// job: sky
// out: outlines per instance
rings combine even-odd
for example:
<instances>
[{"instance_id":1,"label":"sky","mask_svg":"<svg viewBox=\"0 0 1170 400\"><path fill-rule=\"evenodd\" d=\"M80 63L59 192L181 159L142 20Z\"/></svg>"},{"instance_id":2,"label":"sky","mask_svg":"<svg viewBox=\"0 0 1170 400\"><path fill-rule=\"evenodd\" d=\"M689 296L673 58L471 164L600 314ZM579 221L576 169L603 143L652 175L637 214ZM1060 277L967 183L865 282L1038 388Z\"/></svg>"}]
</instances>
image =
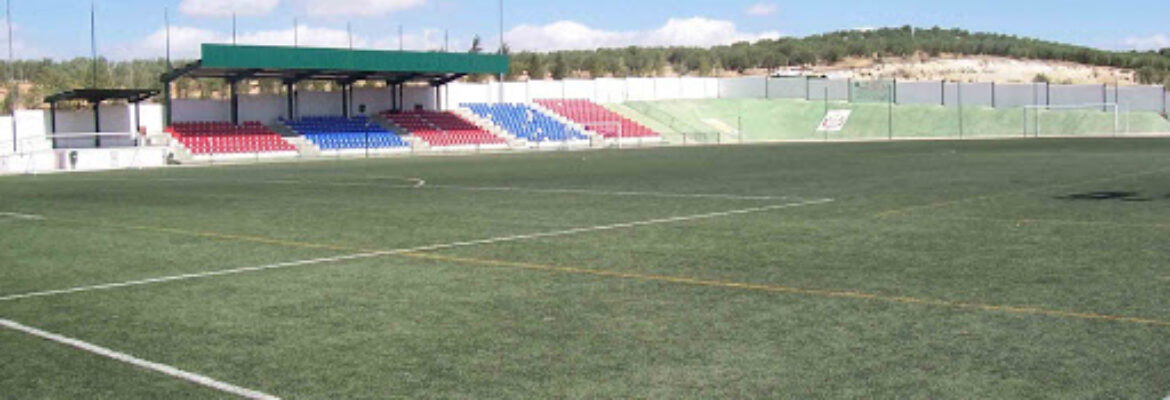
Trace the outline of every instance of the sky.
<instances>
[{"instance_id":1,"label":"sky","mask_svg":"<svg viewBox=\"0 0 1170 400\"><path fill-rule=\"evenodd\" d=\"M513 49L539 51L639 45L681 45L702 47L786 36L804 36L838 30L907 25L952 27L985 32L1005 33L1108 49L1143 50L1170 47L1170 7L1162 0L1131 0L1118 3L1101 1L987 0L958 2L906 0L854 1L686 0L504 0L504 39ZM495 49L499 42L499 0L95 0L98 54L115 60L164 57L166 45L165 15L170 15L173 58L198 58L199 44L209 42L228 43L232 42L232 13L236 15L236 41L243 44L293 45L295 20L298 27L296 37L301 46L348 47L352 35L355 48L434 50L447 46L453 51L467 51L474 36L482 36L485 48ZM90 2L86 0L11 0L15 57L65 59L90 55ZM7 29L1 29L0 37L7 42Z\"/></svg>"}]
</instances>

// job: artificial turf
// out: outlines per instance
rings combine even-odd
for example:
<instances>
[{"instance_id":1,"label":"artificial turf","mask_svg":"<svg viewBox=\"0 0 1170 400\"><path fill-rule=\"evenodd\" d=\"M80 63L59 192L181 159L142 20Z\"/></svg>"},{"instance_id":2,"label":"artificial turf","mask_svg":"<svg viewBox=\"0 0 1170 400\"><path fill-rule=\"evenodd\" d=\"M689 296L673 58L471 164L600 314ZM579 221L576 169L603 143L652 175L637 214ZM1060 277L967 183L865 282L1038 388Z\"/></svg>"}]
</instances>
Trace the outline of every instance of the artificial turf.
<instances>
[{"instance_id":1,"label":"artificial turf","mask_svg":"<svg viewBox=\"0 0 1170 400\"><path fill-rule=\"evenodd\" d=\"M0 217L0 296L361 253L618 224L611 228L137 286L0 301L0 317L285 398L1162 398L1170 393L1170 160L1170 141L1085 139L771 145L363 160L0 178L0 211L44 216L43 220ZM0 393L9 398L220 398L228 395L10 331L0 331ZM692 220L660 221L664 219L819 200L833 202ZM628 227L622 223L654 220L662 222Z\"/></svg>"}]
</instances>

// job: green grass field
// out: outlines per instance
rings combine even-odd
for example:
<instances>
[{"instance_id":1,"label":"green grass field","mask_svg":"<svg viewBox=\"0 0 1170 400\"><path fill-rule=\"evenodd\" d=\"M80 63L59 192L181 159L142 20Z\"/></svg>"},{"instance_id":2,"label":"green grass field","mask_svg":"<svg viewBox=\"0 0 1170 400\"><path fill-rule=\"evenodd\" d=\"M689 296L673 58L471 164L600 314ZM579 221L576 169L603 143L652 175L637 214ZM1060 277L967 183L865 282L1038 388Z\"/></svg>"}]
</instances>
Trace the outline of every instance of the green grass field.
<instances>
[{"instance_id":1,"label":"green grass field","mask_svg":"<svg viewBox=\"0 0 1170 400\"><path fill-rule=\"evenodd\" d=\"M950 138L967 137L1000 138L1020 137L1024 135L1046 137L1076 135L1108 136L1115 133L1115 115L1113 111L1089 110L1030 111L1026 116L1023 108L1008 108L966 107L960 112L959 108L924 105L901 105L891 108L886 104L829 102L829 109L850 109L853 113L849 123L842 132L827 134L815 131L825 114L826 103L818 101L746 99L718 99L714 100L682 100L635 102L607 106L660 132L669 140L676 143L688 142L713 143L719 140L718 133L723 132L722 142L792 140L868 140L889 138ZM1170 133L1170 121L1153 112L1123 112L1116 117L1118 135Z\"/></svg>"},{"instance_id":2,"label":"green grass field","mask_svg":"<svg viewBox=\"0 0 1170 400\"><path fill-rule=\"evenodd\" d=\"M363 160L0 178L0 318L278 397L291 399L388 398L1094 398L1163 399L1170 385L1170 140L1068 140L804 144ZM107 398L233 398L229 394L13 330L0 328L0 397L24 399Z\"/></svg>"}]
</instances>

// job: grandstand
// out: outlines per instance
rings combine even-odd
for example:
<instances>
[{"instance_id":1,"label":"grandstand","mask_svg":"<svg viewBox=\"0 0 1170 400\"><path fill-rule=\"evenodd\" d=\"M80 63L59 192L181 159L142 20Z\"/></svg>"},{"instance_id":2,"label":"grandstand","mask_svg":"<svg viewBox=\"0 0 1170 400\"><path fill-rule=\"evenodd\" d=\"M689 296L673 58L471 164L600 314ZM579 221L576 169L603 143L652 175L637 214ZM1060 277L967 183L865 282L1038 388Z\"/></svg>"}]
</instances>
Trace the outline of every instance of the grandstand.
<instances>
[{"instance_id":1,"label":"grandstand","mask_svg":"<svg viewBox=\"0 0 1170 400\"><path fill-rule=\"evenodd\" d=\"M351 118L326 116L305 117L295 121L286 121L282 119L281 122L295 132L301 135L321 150L331 151L362 150L372 149L377 150L404 149L410 146L407 141L366 116L359 116Z\"/></svg>"},{"instance_id":2,"label":"grandstand","mask_svg":"<svg viewBox=\"0 0 1170 400\"><path fill-rule=\"evenodd\" d=\"M517 103L500 103L496 104L474 103L462 104L477 115L494 123L516 137L536 145L549 142L586 142L590 139L583 131L544 112L529 104Z\"/></svg>"}]
</instances>

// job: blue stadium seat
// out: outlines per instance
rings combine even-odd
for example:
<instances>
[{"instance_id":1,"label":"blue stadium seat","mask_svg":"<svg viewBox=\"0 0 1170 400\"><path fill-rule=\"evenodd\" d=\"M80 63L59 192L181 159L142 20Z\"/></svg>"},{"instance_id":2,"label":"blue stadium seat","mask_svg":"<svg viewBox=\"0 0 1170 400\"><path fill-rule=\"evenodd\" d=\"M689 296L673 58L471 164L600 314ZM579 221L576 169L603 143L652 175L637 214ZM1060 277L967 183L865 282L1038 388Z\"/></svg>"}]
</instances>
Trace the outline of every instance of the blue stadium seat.
<instances>
[{"instance_id":1,"label":"blue stadium seat","mask_svg":"<svg viewBox=\"0 0 1170 400\"><path fill-rule=\"evenodd\" d=\"M343 117L313 116L315 117L304 117L299 120L293 121L285 120L285 124L323 150L365 149L363 148L380 149L410 147L408 143L400 136L387 130L376 122L370 121L366 116L360 116L348 119Z\"/></svg>"},{"instance_id":2,"label":"blue stadium seat","mask_svg":"<svg viewBox=\"0 0 1170 400\"><path fill-rule=\"evenodd\" d=\"M534 142L555 142L581 140L588 140L587 136L579 130L575 129L532 107L524 104L508 103L487 104L479 103L468 103L461 106L468 108L478 116L491 121L518 138Z\"/></svg>"}]
</instances>

